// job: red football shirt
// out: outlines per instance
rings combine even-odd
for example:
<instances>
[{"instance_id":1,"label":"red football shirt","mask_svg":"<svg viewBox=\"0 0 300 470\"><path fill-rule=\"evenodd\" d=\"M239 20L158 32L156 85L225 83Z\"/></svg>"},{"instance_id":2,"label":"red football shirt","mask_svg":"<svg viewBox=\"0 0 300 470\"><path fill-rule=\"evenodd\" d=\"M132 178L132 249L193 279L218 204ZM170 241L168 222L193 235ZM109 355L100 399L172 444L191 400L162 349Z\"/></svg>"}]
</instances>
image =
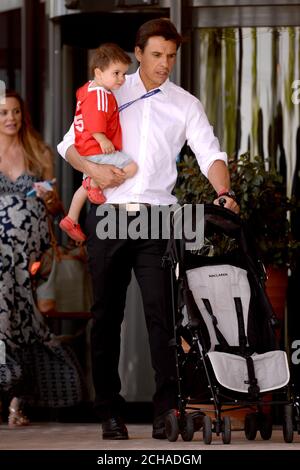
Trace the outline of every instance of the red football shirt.
<instances>
[{"instance_id":1,"label":"red football shirt","mask_svg":"<svg viewBox=\"0 0 300 470\"><path fill-rule=\"evenodd\" d=\"M85 156L99 154L103 153L99 144L92 135L94 133L104 133L108 139L112 142L116 150L122 150L122 136L117 102L112 92L106 90L102 87L96 86L92 86L90 81L77 90L77 102L74 120L75 138L75 146L80 155Z\"/></svg>"}]
</instances>

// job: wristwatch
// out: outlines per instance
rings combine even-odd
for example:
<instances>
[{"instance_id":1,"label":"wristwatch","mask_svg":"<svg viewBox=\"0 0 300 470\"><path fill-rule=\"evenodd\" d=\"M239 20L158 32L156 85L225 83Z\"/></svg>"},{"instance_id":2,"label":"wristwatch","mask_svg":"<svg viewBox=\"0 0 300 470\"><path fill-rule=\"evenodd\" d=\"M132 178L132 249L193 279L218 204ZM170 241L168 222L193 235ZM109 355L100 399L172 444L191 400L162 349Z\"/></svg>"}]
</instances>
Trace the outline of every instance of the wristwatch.
<instances>
[{"instance_id":1,"label":"wristwatch","mask_svg":"<svg viewBox=\"0 0 300 470\"><path fill-rule=\"evenodd\" d=\"M236 195L234 191L230 189L231 190L227 190L225 189L218 192L218 198L219 198L223 196L227 196L234 200L236 200Z\"/></svg>"}]
</instances>

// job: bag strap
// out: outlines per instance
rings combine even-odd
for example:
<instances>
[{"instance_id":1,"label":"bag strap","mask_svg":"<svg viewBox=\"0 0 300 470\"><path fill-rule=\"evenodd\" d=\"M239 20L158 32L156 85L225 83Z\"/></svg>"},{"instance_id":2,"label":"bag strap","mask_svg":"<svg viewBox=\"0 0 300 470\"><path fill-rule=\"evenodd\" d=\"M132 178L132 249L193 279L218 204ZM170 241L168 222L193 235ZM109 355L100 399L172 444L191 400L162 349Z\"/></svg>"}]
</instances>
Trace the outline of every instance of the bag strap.
<instances>
[{"instance_id":1,"label":"bag strap","mask_svg":"<svg viewBox=\"0 0 300 470\"><path fill-rule=\"evenodd\" d=\"M126 103L125 103L118 108L119 112L119 113L136 102L140 100L145 99L154 95L161 91L160 89L156 89L152 90L143 95L138 98L133 100Z\"/></svg>"}]
</instances>

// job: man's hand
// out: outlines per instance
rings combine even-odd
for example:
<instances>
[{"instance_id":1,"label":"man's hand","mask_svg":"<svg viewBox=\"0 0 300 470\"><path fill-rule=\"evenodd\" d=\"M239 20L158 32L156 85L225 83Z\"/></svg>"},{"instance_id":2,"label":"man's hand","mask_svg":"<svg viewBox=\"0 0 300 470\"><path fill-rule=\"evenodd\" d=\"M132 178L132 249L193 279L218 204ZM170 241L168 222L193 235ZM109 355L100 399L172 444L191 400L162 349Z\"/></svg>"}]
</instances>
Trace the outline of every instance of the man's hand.
<instances>
[{"instance_id":1,"label":"man's hand","mask_svg":"<svg viewBox=\"0 0 300 470\"><path fill-rule=\"evenodd\" d=\"M116 187L122 184L125 180L125 175L124 171L118 168L113 165L103 164L98 164L88 161L85 157L81 157L73 145L68 148L66 155L68 162L76 169L86 174L92 178L102 190L109 187Z\"/></svg>"},{"instance_id":2,"label":"man's hand","mask_svg":"<svg viewBox=\"0 0 300 470\"><path fill-rule=\"evenodd\" d=\"M221 205L220 202L220 200L224 199L226 202L224 206L222 206L232 211L237 214L240 212L240 209L236 201L230 197L226 196L222 196L214 200L214 204L217 205Z\"/></svg>"},{"instance_id":3,"label":"man's hand","mask_svg":"<svg viewBox=\"0 0 300 470\"><path fill-rule=\"evenodd\" d=\"M124 171L118 168L113 165L103 164L93 164L93 166L88 173L93 179L100 188L103 189L110 187L111 188L116 187L122 184L125 180L125 175Z\"/></svg>"}]
</instances>

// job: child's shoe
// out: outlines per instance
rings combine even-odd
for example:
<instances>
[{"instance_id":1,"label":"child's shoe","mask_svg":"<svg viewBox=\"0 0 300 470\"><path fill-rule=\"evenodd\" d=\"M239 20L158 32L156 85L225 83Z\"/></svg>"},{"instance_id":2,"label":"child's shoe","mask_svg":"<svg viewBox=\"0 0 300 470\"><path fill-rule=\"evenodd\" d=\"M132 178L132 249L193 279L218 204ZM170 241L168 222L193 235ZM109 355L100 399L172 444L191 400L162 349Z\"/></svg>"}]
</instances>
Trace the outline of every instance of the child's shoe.
<instances>
[{"instance_id":1,"label":"child's shoe","mask_svg":"<svg viewBox=\"0 0 300 470\"><path fill-rule=\"evenodd\" d=\"M87 192L88 198L92 203L100 205L106 202L106 198L103 193L100 187L92 187L90 183L91 183L91 178L87 177L83 180L82 184L84 188Z\"/></svg>"},{"instance_id":2,"label":"child's shoe","mask_svg":"<svg viewBox=\"0 0 300 470\"><path fill-rule=\"evenodd\" d=\"M61 229L67 233L69 237L76 241L80 241L81 242L86 240L86 236L82 231L80 225L75 223L69 216L66 216L60 221L59 226Z\"/></svg>"}]
</instances>

